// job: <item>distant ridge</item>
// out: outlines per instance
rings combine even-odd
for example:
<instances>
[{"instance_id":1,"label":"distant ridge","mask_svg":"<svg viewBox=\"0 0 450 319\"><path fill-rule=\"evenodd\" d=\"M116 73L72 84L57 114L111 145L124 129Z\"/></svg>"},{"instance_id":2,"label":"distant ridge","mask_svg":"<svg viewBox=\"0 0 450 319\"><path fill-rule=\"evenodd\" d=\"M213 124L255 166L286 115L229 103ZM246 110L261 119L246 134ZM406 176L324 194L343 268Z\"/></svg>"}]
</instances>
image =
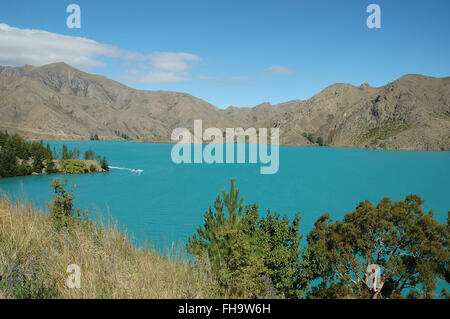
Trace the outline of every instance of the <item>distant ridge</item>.
<instances>
[{"instance_id":1,"label":"distant ridge","mask_svg":"<svg viewBox=\"0 0 450 319\"><path fill-rule=\"evenodd\" d=\"M194 119L202 119L204 127L216 127L223 129L230 127L280 127L280 144L297 146L314 145L303 133L313 134L315 138L321 137L325 144L332 146L422 150L450 150L450 78L436 78L412 74L404 76L382 87L375 88L365 83L358 87L348 84L334 84L307 100L295 100L276 105L264 103L252 108L230 107L226 109L220 109L200 99L185 93L137 90L102 76L86 73L63 63L55 63L39 67L28 66L20 67L0 67L0 129L20 134L30 139L55 139L60 140L87 139L96 134L102 139L119 139L125 136L147 142L170 142L171 131L178 126L192 129Z\"/></svg>"}]
</instances>

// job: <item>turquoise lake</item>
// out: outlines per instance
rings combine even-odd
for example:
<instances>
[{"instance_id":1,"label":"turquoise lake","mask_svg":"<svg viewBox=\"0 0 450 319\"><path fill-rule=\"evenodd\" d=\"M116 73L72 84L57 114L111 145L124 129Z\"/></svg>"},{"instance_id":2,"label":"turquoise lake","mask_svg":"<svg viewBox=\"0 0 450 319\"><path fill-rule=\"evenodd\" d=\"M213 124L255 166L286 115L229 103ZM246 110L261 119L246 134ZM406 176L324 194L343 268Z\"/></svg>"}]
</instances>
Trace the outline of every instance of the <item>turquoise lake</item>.
<instances>
[{"instance_id":1,"label":"turquoise lake","mask_svg":"<svg viewBox=\"0 0 450 319\"><path fill-rule=\"evenodd\" d=\"M355 208L360 201L368 199L375 204L384 197L399 200L412 193L419 194L425 201L424 210L433 209L439 222L445 222L450 205L450 152L400 151L385 151L343 148L297 147L280 147L279 172L273 175L260 175L260 164L174 164L171 160L171 144L145 144L120 141L74 141L64 143L71 149L78 149L82 154L90 147L99 155L106 155L110 166L143 170L141 175L127 170L113 169L108 173L73 175L32 176L0 180L0 188L11 196L26 199L44 209L53 194L49 185L56 176L68 182L68 189L74 189L76 207L90 209L89 215L96 220L100 214L109 214L139 242L150 242L158 249L165 250L175 244L182 246L202 222L204 213L223 189L229 189L230 178L235 178L237 186L246 203L258 203L262 215L269 209L291 217L297 212L301 213L301 233L306 234L312 227L314 222L321 214L328 213L335 219L339 219ZM63 142L48 142L53 147L61 149Z\"/></svg>"}]
</instances>

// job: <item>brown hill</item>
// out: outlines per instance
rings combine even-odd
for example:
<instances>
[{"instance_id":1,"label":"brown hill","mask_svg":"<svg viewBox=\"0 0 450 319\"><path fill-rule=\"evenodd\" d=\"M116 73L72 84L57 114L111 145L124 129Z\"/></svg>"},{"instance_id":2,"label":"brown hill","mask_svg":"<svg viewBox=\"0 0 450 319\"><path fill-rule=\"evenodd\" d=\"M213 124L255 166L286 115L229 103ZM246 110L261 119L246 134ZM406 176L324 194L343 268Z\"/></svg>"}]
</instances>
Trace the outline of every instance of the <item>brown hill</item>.
<instances>
[{"instance_id":1,"label":"brown hill","mask_svg":"<svg viewBox=\"0 0 450 319\"><path fill-rule=\"evenodd\" d=\"M280 127L281 145L312 145L302 134L311 133L323 139L326 144L337 146L400 149L450 149L450 78L435 78L418 75L407 75L382 87L375 88L365 84L358 87L347 84L334 84L306 101L296 100L273 106L267 103L251 108L230 107L222 110L202 100L185 93L136 90L102 76L84 73L61 62L40 67L0 67L0 128L19 134L31 139L87 139L96 134L102 139L120 138L117 133L124 134L131 138L152 142L168 142L173 128L186 127L192 130L194 119L202 119L204 127L217 127L223 129L227 127Z\"/></svg>"}]
</instances>

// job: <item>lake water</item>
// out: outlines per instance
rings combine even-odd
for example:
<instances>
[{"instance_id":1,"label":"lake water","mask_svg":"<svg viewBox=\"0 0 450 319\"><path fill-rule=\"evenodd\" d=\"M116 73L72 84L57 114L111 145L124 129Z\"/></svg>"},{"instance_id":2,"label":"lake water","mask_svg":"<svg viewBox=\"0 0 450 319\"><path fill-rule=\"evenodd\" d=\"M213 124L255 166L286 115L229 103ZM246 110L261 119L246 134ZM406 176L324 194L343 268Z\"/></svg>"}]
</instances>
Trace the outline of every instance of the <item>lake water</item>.
<instances>
[{"instance_id":1,"label":"lake water","mask_svg":"<svg viewBox=\"0 0 450 319\"><path fill-rule=\"evenodd\" d=\"M368 199L375 204L384 197L399 200L412 193L418 194L425 200L424 209L434 209L436 218L445 223L450 205L450 152L398 151L385 151L343 148L295 147L280 147L280 164L278 173L273 175L260 175L260 164L174 164L171 160L172 145L162 144L145 144L120 141L74 141L65 143L71 149L79 149L82 155L90 146L98 155L106 155L110 166L144 170L139 174L127 170L113 169L108 173L65 176L33 176L5 179L0 180L0 188L14 197L25 198L44 209L53 194L49 185L55 177L67 180L69 189L74 188L76 208L89 208L92 217L108 213L139 240L151 242L159 249L164 250L173 243L184 244L202 222L204 213L223 189L229 189L230 178L235 178L237 186L246 203L258 203L262 215L268 208L291 217L297 212L301 213L301 233L306 234L312 227L314 222L321 214L328 213L336 220L353 210L360 201ZM61 148L63 142L49 142L52 147Z\"/></svg>"}]
</instances>

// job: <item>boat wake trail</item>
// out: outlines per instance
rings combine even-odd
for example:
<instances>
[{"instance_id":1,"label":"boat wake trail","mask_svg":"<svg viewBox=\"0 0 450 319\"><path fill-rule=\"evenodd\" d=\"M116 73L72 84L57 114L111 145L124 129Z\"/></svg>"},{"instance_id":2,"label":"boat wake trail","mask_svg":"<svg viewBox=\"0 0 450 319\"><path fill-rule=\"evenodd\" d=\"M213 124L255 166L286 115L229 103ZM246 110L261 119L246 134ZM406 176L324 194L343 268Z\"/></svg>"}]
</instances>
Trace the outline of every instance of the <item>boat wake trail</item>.
<instances>
[{"instance_id":1,"label":"boat wake trail","mask_svg":"<svg viewBox=\"0 0 450 319\"><path fill-rule=\"evenodd\" d=\"M144 171L141 169L133 169L121 167L109 166L110 170L111 169L126 170L139 175Z\"/></svg>"}]
</instances>

